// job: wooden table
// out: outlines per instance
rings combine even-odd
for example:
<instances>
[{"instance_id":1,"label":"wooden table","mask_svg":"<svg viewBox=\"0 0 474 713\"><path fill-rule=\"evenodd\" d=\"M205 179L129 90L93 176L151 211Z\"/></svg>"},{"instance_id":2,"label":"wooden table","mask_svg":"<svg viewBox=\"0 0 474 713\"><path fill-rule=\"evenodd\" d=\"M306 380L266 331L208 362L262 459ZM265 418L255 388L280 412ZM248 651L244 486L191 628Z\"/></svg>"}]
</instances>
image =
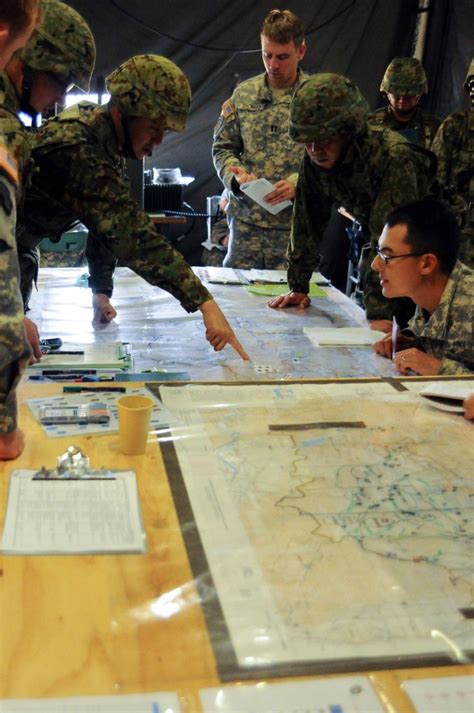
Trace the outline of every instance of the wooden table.
<instances>
[{"instance_id":1,"label":"wooden table","mask_svg":"<svg viewBox=\"0 0 474 713\"><path fill-rule=\"evenodd\" d=\"M161 690L178 691L184 713L200 711L198 692L200 688L220 685L199 599L192 576L157 441L150 441L145 456L125 457L118 452L118 436L75 437L74 442L90 456L92 467L111 466L118 469L133 469L136 473L149 550L145 555L57 556L2 556L0 560L0 698L55 697L86 695L108 695ZM56 456L70 445L70 439L47 439L24 402L28 398L61 394L62 385L23 383L20 387L20 423L27 436L25 451L17 461L0 464L1 517L3 521L10 472L17 468L54 467ZM389 713L413 713L413 709L400 688L400 683L408 678L458 675L473 671L473 667L454 666L440 668L382 671L369 674ZM167 607L165 594L171 597L174 607Z\"/></svg>"}]
</instances>

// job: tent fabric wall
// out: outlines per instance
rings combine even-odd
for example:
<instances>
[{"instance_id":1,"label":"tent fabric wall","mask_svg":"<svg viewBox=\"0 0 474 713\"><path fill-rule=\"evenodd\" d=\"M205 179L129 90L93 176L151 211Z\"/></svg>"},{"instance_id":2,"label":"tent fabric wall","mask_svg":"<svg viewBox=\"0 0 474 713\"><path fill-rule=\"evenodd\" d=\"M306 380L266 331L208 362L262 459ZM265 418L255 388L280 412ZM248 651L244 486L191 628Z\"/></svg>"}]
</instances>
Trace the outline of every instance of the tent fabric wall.
<instances>
[{"instance_id":1,"label":"tent fabric wall","mask_svg":"<svg viewBox=\"0 0 474 713\"><path fill-rule=\"evenodd\" d=\"M113 68L133 54L151 52L168 56L180 66L189 78L193 91L192 111L187 131L183 134L168 133L163 144L146 163L146 168L179 166L184 175L193 175L197 179L184 191L184 199L197 211L205 211L205 196L219 193L222 187L214 172L211 156L212 132L222 104L230 95L236 83L263 71L258 30L264 17L274 7L289 8L302 18L307 31L307 52L302 65L306 72L333 71L345 74L355 81L373 108L384 103L378 89L384 69L393 56L410 55L418 5L417 0L298 0L280 4L272 0L242 0L238 3L231 0L203 0L199 3L182 0L159 2L155 0L66 0L90 22L97 41L98 55L95 76L106 76ZM474 19L474 0L431 0L433 9L428 32L429 37L424 63L435 76L431 84L436 91L425 103L445 115L459 106L462 100L462 79L470 58L468 33ZM198 219L192 227L197 239L205 237L205 219Z\"/></svg>"}]
</instances>

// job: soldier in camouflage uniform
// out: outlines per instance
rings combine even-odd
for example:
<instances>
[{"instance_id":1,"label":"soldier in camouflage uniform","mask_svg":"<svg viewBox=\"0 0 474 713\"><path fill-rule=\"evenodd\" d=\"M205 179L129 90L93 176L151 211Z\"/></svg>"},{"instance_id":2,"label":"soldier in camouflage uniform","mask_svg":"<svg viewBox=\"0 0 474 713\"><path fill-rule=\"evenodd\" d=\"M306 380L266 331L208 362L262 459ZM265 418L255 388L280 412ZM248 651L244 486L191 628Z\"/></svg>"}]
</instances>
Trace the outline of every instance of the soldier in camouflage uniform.
<instances>
[{"instance_id":1,"label":"soldier in camouflage uniform","mask_svg":"<svg viewBox=\"0 0 474 713\"><path fill-rule=\"evenodd\" d=\"M85 21L75 10L58 0L43 0L40 4L41 22L22 51L14 56L7 64L4 72L0 72L0 131L4 133L9 150L17 162L19 177L16 193L18 216L21 212L24 193L32 168L31 154L27 136L27 131L18 118L20 111L33 117L62 101L67 90L74 84L85 91L88 90L95 59L95 43L90 29ZM38 251L34 249L21 253L22 276L27 272L37 277ZM38 330L32 321L25 317L25 327L35 358L41 358Z\"/></svg>"},{"instance_id":2,"label":"soldier in camouflage uniform","mask_svg":"<svg viewBox=\"0 0 474 713\"><path fill-rule=\"evenodd\" d=\"M214 165L230 197L228 216L230 240L224 265L229 267L278 269L286 267L285 254L288 242L292 210L289 206L274 216L242 193L240 185L248 181L265 177L275 184L276 189L266 196L271 206L294 197L299 165L304 151L288 136L288 122L291 98L305 77L298 69L298 64L305 54L304 29L300 19L288 11L273 10L266 18L261 28L262 54L266 72L240 84L229 99L223 104L221 114L214 131L213 152Z\"/></svg>"},{"instance_id":3,"label":"soldier in camouflage uniform","mask_svg":"<svg viewBox=\"0 0 474 713\"><path fill-rule=\"evenodd\" d=\"M368 237L367 249L363 252L360 268L366 313L374 328L388 330L394 312L404 322L403 305L396 301L388 301L382 296L379 283L370 269L377 242L387 216L395 207L427 194L434 180L436 160L431 152L407 142L396 133L388 130L381 132L367 126L368 105L357 87L348 78L335 74L319 74L310 78L298 89L292 102L289 132L295 141L306 144L306 154L302 163L297 186L289 251L288 283L291 291L286 295L276 298L269 303L271 307L282 307L294 305L304 308L309 305L309 279L318 262L321 237L329 219L332 204L344 207L364 228Z\"/></svg>"},{"instance_id":4,"label":"soldier in camouflage uniform","mask_svg":"<svg viewBox=\"0 0 474 713\"><path fill-rule=\"evenodd\" d=\"M402 58L395 58L391 61L386 70L380 86L380 91L386 94L388 102L388 106L377 110L369 115L369 125L381 129L390 129L399 133L409 141L429 149L435 134L441 122L440 118L423 110L419 105L420 98L429 91L426 75L423 67L418 59L411 57Z\"/></svg>"},{"instance_id":5,"label":"soldier in camouflage uniform","mask_svg":"<svg viewBox=\"0 0 474 713\"><path fill-rule=\"evenodd\" d=\"M243 358L248 358L216 302L178 252L171 247L163 236L157 233L151 220L130 195L130 187L125 175L125 158L141 160L160 144L165 130L184 131L190 106L191 92L187 78L172 61L156 55L140 55L127 60L106 79L111 98L109 105L100 107L87 102L81 102L48 121L32 136L33 157L37 168L25 203L24 220L18 233L19 253L32 249L43 237L59 235L79 219L89 230L87 253L95 314L102 321L110 321L117 314L110 302L113 288L113 273L117 261L131 268L150 283L169 291L189 313L198 309L202 312L208 341L219 351L229 342Z\"/></svg>"},{"instance_id":6,"label":"soldier in camouflage uniform","mask_svg":"<svg viewBox=\"0 0 474 713\"><path fill-rule=\"evenodd\" d=\"M431 200L425 200L397 208L388 218L378 244L378 253L371 266L378 273L384 295L389 298L404 296L409 297L416 303L416 312L409 324L410 337L403 335L397 339L398 352L393 360L397 369L402 375L413 372L423 375L446 374L474 374L474 272L457 260L460 238L460 231L455 214L442 204ZM374 345L375 351L387 357L392 358L392 337L388 336Z\"/></svg>"},{"instance_id":7,"label":"soldier in camouflage uniform","mask_svg":"<svg viewBox=\"0 0 474 713\"><path fill-rule=\"evenodd\" d=\"M23 326L23 312L19 284L19 273L15 240L15 219L16 215L15 194L18 182L18 170L15 160L8 150L3 137L0 133L0 460L13 459L20 455L24 447L24 434L17 426L16 386L30 355ZM33 31L38 21L37 0L18 0L0 7L0 70L4 67L14 52L23 46Z\"/></svg>"},{"instance_id":8,"label":"soldier in camouflage uniform","mask_svg":"<svg viewBox=\"0 0 474 713\"><path fill-rule=\"evenodd\" d=\"M466 77L464 87L470 97L471 107L465 111L455 112L449 115L440 126L432 145L432 149L438 157L438 177L443 183L462 196L469 208L464 218L460 259L470 267L474 269L474 59L472 59Z\"/></svg>"}]
</instances>

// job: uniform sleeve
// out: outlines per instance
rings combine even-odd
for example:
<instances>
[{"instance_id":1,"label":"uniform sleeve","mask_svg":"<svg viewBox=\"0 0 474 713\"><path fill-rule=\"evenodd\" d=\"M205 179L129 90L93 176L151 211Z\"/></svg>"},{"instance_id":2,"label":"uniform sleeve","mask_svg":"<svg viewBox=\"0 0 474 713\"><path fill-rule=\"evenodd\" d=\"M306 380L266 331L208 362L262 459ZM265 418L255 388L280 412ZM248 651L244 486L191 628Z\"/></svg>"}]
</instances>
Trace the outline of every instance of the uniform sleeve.
<instances>
[{"instance_id":1,"label":"uniform sleeve","mask_svg":"<svg viewBox=\"0 0 474 713\"><path fill-rule=\"evenodd\" d=\"M240 159L243 150L243 146L237 109L232 98L223 103L221 113L214 129L212 152L213 161L217 173L220 179L227 190L234 194L239 194L239 188L233 173L228 170L230 165L245 168Z\"/></svg>"},{"instance_id":2,"label":"uniform sleeve","mask_svg":"<svg viewBox=\"0 0 474 713\"><path fill-rule=\"evenodd\" d=\"M0 435L5 435L15 430L17 426L16 386L27 363L30 353L23 326L23 307L19 287L19 273L14 230L16 214L15 205L15 186L0 172Z\"/></svg>"},{"instance_id":3,"label":"uniform sleeve","mask_svg":"<svg viewBox=\"0 0 474 713\"><path fill-rule=\"evenodd\" d=\"M305 156L302 162L296 189L288 254L289 265L288 270L288 283L290 290L307 294L309 290L309 284L312 273L319 263L320 257L319 247L323 233L329 221L331 208L331 202L321 191L317 178L312 171L310 160Z\"/></svg>"},{"instance_id":4,"label":"uniform sleeve","mask_svg":"<svg viewBox=\"0 0 474 713\"><path fill-rule=\"evenodd\" d=\"M97 159L93 145L84 144L72 148L49 152L47 169L50 176L54 173L54 193L56 198L89 229L88 254L90 258L96 244L100 256L109 255L109 261L101 275L98 271L99 259L93 260L92 270L96 286L106 287L107 279L111 277L112 258L129 267L151 284L166 290L179 300L186 311L194 311L205 301L213 298L195 275L180 253L173 249L162 235L157 232L150 218L130 195L128 183L110 165Z\"/></svg>"},{"instance_id":5,"label":"uniform sleeve","mask_svg":"<svg viewBox=\"0 0 474 713\"><path fill-rule=\"evenodd\" d=\"M369 219L370 248L367 252L361 267L361 277L364 294L364 304L368 320L381 319L390 319L401 310L406 313L406 301L384 298L381 291L378 274L371 269L371 264L376 255L375 250L386 220L389 214L396 208L403 205L423 198L427 193L434 177L431 171L429 158L423 154L416 153L408 146L402 148L387 162L376 198Z\"/></svg>"},{"instance_id":6,"label":"uniform sleeve","mask_svg":"<svg viewBox=\"0 0 474 713\"><path fill-rule=\"evenodd\" d=\"M438 170L437 174L438 178L443 185L449 185L452 181L452 157L454 152L456 131L454 123L449 116L439 127L433 140L431 148L438 158Z\"/></svg>"}]
</instances>

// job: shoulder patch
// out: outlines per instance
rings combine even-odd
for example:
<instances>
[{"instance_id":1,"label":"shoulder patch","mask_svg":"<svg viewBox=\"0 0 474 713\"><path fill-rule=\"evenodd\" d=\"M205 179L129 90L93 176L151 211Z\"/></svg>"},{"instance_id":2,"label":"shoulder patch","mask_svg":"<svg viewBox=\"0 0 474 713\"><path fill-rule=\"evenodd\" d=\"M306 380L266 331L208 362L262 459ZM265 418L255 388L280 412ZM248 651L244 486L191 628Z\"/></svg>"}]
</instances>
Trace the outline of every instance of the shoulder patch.
<instances>
[{"instance_id":1,"label":"shoulder patch","mask_svg":"<svg viewBox=\"0 0 474 713\"><path fill-rule=\"evenodd\" d=\"M0 143L0 169L13 183L18 184L19 180L18 169L17 163L8 151L5 145Z\"/></svg>"},{"instance_id":2,"label":"shoulder patch","mask_svg":"<svg viewBox=\"0 0 474 713\"><path fill-rule=\"evenodd\" d=\"M235 106L231 100L232 99L228 99L222 105L221 110L221 114L225 120L229 118L235 114Z\"/></svg>"}]
</instances>

